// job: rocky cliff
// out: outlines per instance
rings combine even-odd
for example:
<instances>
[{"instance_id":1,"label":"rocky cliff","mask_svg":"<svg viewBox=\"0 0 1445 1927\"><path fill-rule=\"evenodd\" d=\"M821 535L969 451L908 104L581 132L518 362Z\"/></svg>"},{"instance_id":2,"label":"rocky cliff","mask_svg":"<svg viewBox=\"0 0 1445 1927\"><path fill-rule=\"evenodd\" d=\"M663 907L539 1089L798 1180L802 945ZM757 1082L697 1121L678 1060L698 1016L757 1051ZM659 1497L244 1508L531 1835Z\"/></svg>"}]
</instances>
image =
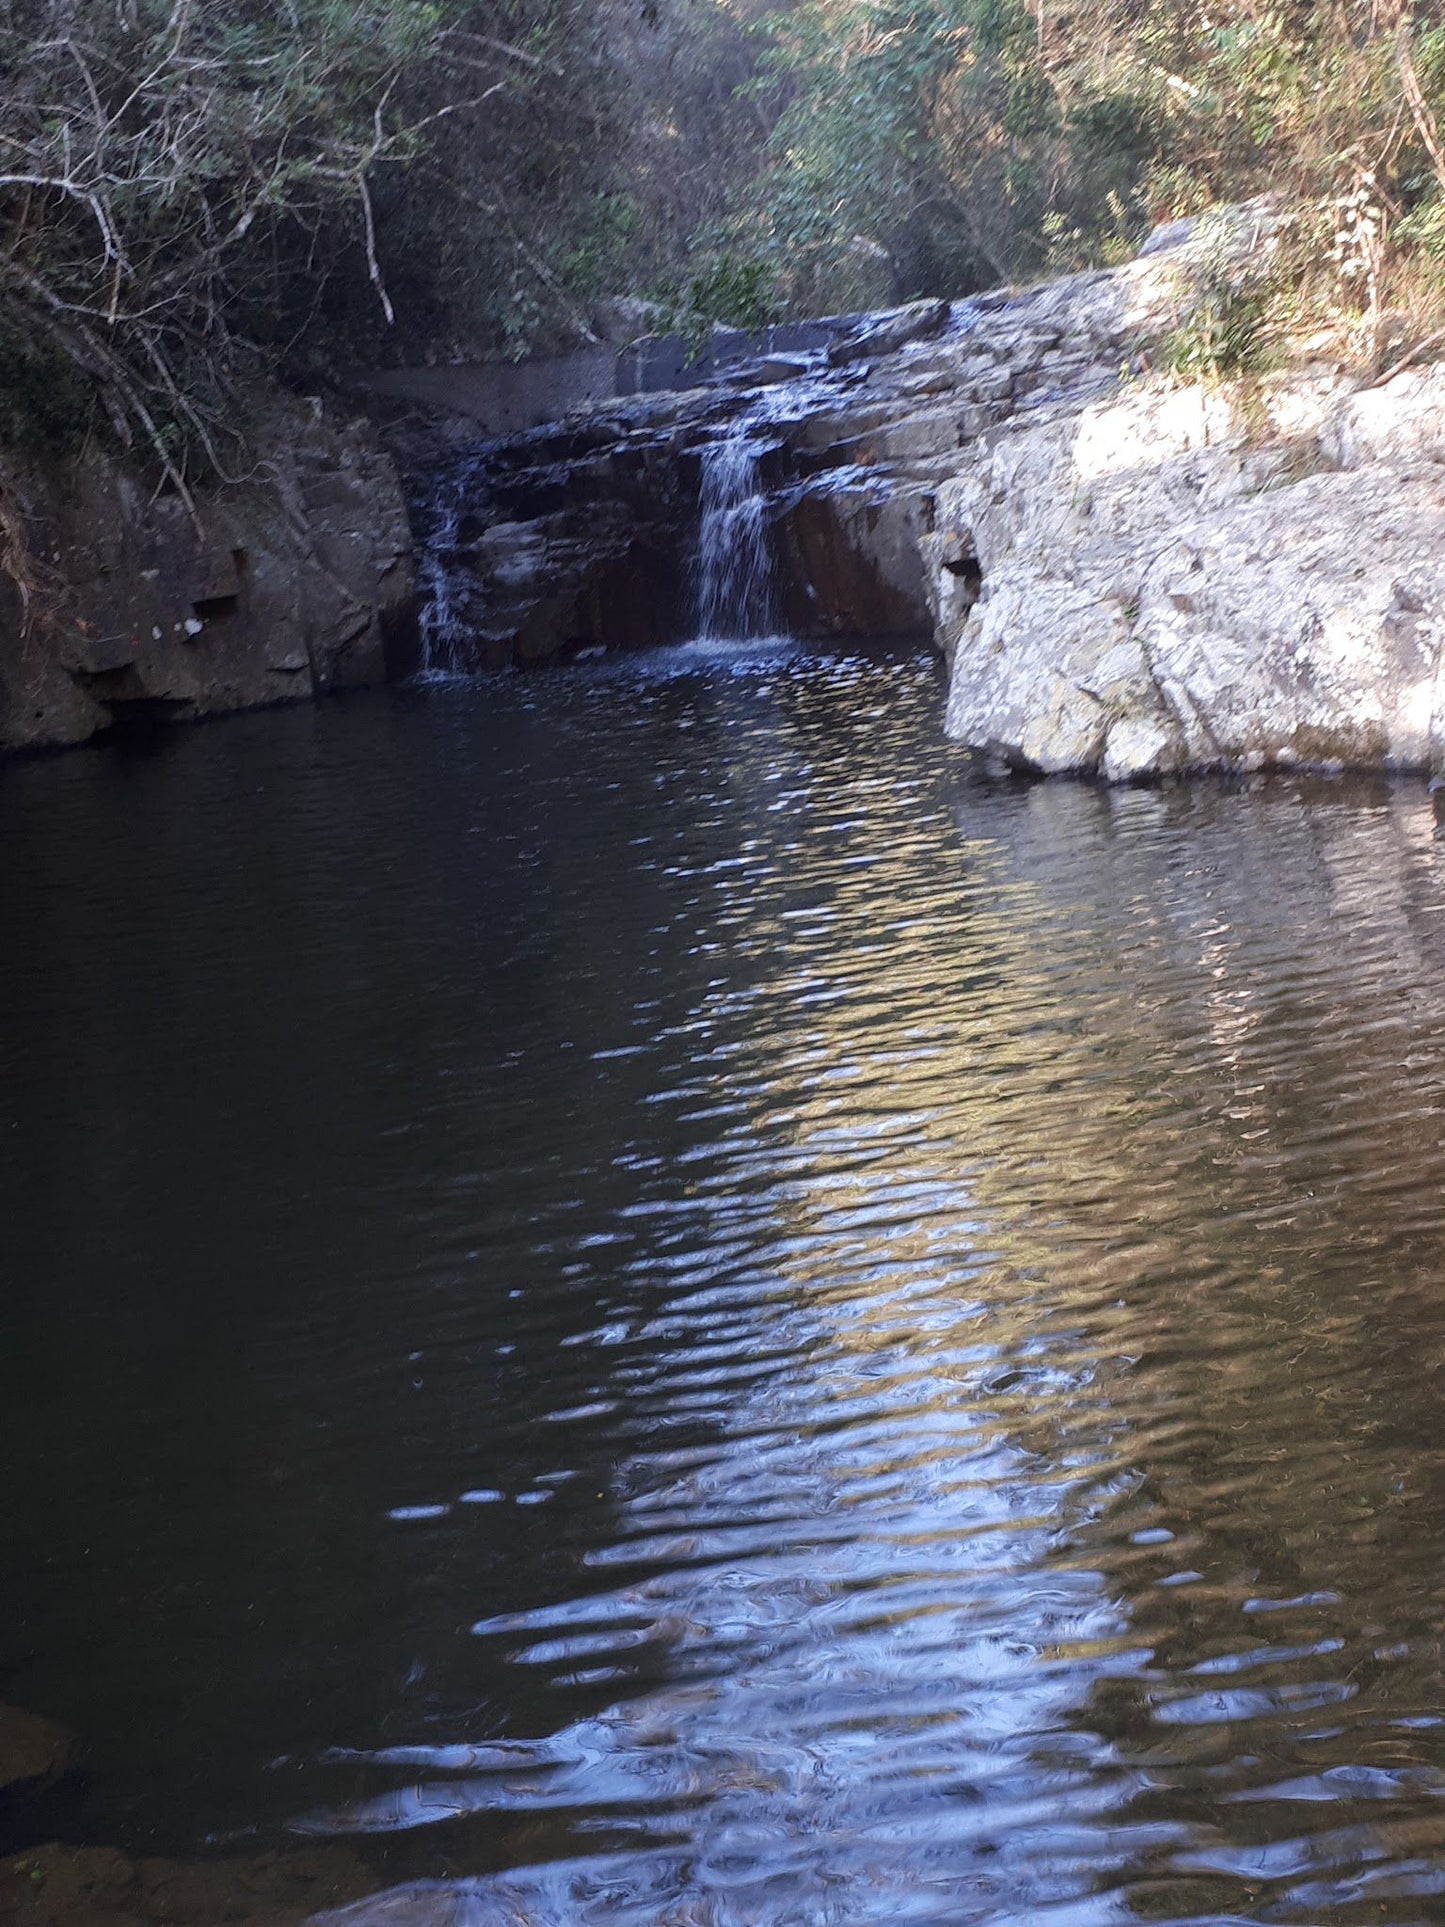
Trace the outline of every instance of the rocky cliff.
<instances>
[{"instance_id":1,"label":"rocky cliff","mask_svg":"<svg viewBox=\"0 0 1445 1927\"><path fill-rule=\"evenodd\" d=\"M414 665L411 542L396 470L368 424L336 417L319 404L271 400L258 417L245 478L197 492L193 511L174 494L159 496L130 466L97 451L68 464L8 462L0 474L0 749L77 743L128 717L160 714L182 718L310 698L321 692L381 681Z\"/></svg>"},{"instance_id":2,"label":"rocky cliff","mask_svg":"<svg viewBox=\"0 0 1445 1927\"><path fill-rule=\"evenodd\" d=\"M1357 391L1327 372L1245 387L1179 388L1150 381L989 434L937 493L929 552L940 638L952 658L946 725L949 736L1023 770L1090 772L1121 781L1187 769L1311 765L1434 767L1445 747L1445 373L1404 373L1382 389ZM977 593L961 599L953 585L963 557Z\"/></svg>"}]
</instances>

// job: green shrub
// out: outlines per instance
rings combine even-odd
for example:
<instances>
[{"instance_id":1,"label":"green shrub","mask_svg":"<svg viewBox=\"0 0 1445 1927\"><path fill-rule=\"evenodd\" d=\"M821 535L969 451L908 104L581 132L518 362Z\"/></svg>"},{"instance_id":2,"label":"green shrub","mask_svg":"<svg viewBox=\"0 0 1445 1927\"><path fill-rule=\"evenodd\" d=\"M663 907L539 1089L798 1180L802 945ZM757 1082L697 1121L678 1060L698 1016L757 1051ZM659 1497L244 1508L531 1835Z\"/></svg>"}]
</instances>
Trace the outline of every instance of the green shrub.
<instances>
[{"instance_id":1,"label":"green shrub","mask_svg":"<svg viewBox=\"0 0 1445 1927\"><path fill-rule=\"evenodd\" d=\"M1212 380L1264 372L1271 359L1272 338L1269 323L1272 290L1264 282L1221 274L1207 277L1190 312L1162 343L1162 361L1171 372L1185 379Z\"/></svg>"},{"instance_id":2,"label":"green shrub","mask_svg":"<svg viewBox=\"0 0 1445 1927\"><path fill-rule=\"evenodd\" d=\"M766 260L730 253L724 243L714 241L701 255L691 272L678 280L665 280L648 291L661 312L660 327L681 336L695 349L701 348L715 325L759 330L777 319L780 311L772 268Z\"/></svg>"}]
</instances>

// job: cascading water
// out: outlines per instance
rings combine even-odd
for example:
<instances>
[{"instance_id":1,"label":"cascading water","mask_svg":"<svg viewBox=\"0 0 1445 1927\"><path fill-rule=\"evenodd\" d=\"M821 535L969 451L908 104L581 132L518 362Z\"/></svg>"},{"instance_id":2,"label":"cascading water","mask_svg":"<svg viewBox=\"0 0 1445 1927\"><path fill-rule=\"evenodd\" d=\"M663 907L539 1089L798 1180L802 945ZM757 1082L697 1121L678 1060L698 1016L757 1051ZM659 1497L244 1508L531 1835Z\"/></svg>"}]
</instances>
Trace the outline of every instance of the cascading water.
<instances>
[{"instance_id":1,"label":"cascading water","mask_svg":"<svg viewBox=\"0 0 1445 1927\"><path fill-rule=\"evenodd\" d=\"M471 464L465 464L440 478L419 508L423 534L417 545L418 586L420 591L420 678L444 680L470 668L468 645L470 639L465 617L464 579L456 568L456 553L461 537L461 520L467 511L474 483Z\"/></svg>"},{"instance_id":2,"label":"cascading water","mask_svg":"<svg viewBox=\"0 0 1445 1927\"><path fill-rule=\"evenodd\" d=\"M704 449L702 460L698 562L698 634L702 640L754 640L774 634L776 627L772 561L765 516L767 501L761 485L760 462L770 446L756 437L753 424L737 424L724 439Z\"/></svg>"}]
</instances>

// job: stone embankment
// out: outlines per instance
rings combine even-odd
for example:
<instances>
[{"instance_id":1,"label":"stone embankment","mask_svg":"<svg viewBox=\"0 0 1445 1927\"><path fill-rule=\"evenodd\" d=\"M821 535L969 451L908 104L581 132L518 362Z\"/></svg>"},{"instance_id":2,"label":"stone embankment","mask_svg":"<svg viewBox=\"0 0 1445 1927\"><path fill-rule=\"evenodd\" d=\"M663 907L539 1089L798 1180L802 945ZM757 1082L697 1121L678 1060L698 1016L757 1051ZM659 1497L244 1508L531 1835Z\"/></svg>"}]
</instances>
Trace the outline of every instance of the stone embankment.
<instances>
[{"instance_id":1,"label":"stone embankment","mask_svg":"<svg viewBox=\"0 0 1445 1927\"><path fill-rule=\"evenodd\" d=\"M1154 370L1159 342L1189 314L1202 278L1272 245L1270 211L1257 205L1159 232L1135 263L1038 287L870 318L822 353L765 358L691 392L609 404L551 428L460 454L429 474L413 505L432 590L431 648L452 666L496 666L600 647L671 640L686 632L699 462L711 442L744 429L758 441L786 626L801 637L931 635L949 662L947 735L1006 768L1139 779L1186 769L1304 765L1435 766L1445 746L1445 374L1413 372L1367 390L1326 369L1231 384L1187 385Z\"/></svg>"},{"instance_id":2,"label":"stone embankment","mask_svg":"<svg viewBox=\"0 0 1445 1927\"><path fill-rule=\"evenodd\" d=\"M318 404L272 400L255 429L249 474L233 483L197 491L193 513L175 494L157 497L142 476L99 451L67 464L8 461L0 471L0 749L77 743L129 717L185 718L307 698L328 691L378 682L414 667L414 603L410 534L396 469L368 423L335 418Z\"/></svg>"}]
</instances>

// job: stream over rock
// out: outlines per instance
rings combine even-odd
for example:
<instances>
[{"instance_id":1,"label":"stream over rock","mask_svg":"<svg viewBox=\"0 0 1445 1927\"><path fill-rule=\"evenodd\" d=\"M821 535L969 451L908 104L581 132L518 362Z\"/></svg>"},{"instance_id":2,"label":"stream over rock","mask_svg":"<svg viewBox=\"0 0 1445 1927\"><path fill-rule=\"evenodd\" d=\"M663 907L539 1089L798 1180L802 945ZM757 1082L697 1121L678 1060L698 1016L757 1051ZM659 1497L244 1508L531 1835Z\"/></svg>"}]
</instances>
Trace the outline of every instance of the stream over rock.
<instances>
[{"instance_id":1,"label":"stream over rock","mask_svg":"<svg viewBox=\"0 0 1445 1927\"><path fill-rule=\"evenodd\" d=\"M998 768L1133 780L1204 768L1438 766L1445 741L1445 467L1445 374L1413 371L1371 390L1324 369L1210 387L1150 374L1158 344L1188 312L1201 276L1267 256L1277 224L1268 206L1252 204L1162 231L1133 263L1036 287L862 317L810 352L734 363L697 388L607 401L550 427L468 448L413 473L412 508L422 559L425 668L458 673L779 626L797 639L932 638L951 666L945 733ZM767 572L767 617L734 599Z\"/></svg>"},{"instance_id":2,"label":"stream over rock","mask_svg":"<svg viewBox=\"0 0 1445 1927\"><path fill-rule=\"evenodd\" d=\"M700 485L697 581L698 636L707 640L755 640L767 636L773 628L773 566L761 470L765 449L744 424L725 435L703 454Z\"/></svg>"}]
</instances>

